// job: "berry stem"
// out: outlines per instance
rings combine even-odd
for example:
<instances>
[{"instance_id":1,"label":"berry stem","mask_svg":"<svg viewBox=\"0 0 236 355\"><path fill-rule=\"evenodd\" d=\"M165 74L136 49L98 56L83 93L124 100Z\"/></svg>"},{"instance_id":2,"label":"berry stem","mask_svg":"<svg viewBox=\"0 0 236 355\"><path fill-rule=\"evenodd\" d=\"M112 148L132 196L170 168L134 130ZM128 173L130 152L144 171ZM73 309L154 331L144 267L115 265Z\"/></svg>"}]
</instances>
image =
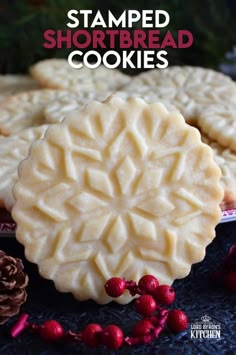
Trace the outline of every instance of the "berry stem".
<instances>
[{"instance_id":1,"label":"berry stem","mask_svg":"<svg viewBox=\"0 0 236 355\"><path fill-rule=\"evenodd\" d=\"M129 292L132 295L130 296L134 296L136 295L138 290L138 286L137 286L136 282L131 280L132 281L126 281L125 279L125 287Z\"/></svg>"},{"instance_id":2,"label":"berry stem","mask_svg":"<svg viewBox=\"0 0 236 355\"><path fill-rule=\"evenodd\" d=\"M69 330L65 332L61 324L53 319L46 321L42 324L28 323L29 314L24 313L10 330L11 337L15 338L27 328L39 335L42 340L53 342L63 341L83 343L93 349L101 344L114 351L124 345L130 346L150 343L158 337L164 328L166 324L171 331L178 332L187 328L188 320L184 312L180 310L170 310L162 308L158 303L165 305L169 305L173 302L175 294L173 289L167 285L160 285L157 279L151 275L144 275L137 284L134 280L127 281L123 278L117 277L110 278L104 285L106 293L111 297L120 297L127 289L132 296L141 295L135 301L135 308L144 318L134 325L132 332L133 336L124 337L122 329L114 324L109 325L104 328L99 324L95 323L88 324L84 329L77 332ZM236 271L231 271L227 284L231 287L235 287ZM231 249L231 258L236 253L235 248Z\"/></svg>"},{"instance_id":3,"label":"berry stem","mask_svg":"<svg viewBox=\"0 0 236 355\"><path fill-rule=\"evenodd\" d=\"M129 292L131 296L139 295L143 295L147 293L145 291L140 289L135 281L129 280L131 281L126 281L125 279L126 284L125 287Z\"/></svg>"},{"instance_id":4,"label":"berry stem","mask_svg":"<svg viewBox=\"0 0 236 355\"><path fill-rule=\"evenodd\" d=\"M159 336L159 335L163 329L166 323L168 316L168 312L169 314L168 310L164 310L164 309L160 311L160 315L159 324L156 328L155 326L154 330L155 338Z\"/></svg>"},{"instance_id":5,"label":"berry stem","mask_svg":"<svg viewBox=\"0 0 236 355\"><path fill-rule=\"evenodd\" d=\"M38 325L34 323L30 324L29 323L28 328L29 328L33 331L37 331L36 332L44 326L42 325Z\"/></svg>"},{"instance_id":6,"label":"berry stem","mask_svg":"<svg viewBox=\"0 0 236 355\"><path fill-rule=\"evenodd\" d=\"M69 342L73 341L80 342L82 341L82 332L79 332L77 333L70 330L66 332L63 337L64 340Z\"/></svg>"},{"instance_id":7,"label":"berry stem","mask_svg":"<svg viewBox=\"0 0 236 355\"><path fill-rule=\"evenodd\" d=\"M30 326L31 325L27 322L29 315L25 313L18 319L18 320L15 325L11 328L10 333L10 334L12 338L16 338L20 333Z\"/></svg>"},{"instance_id":8,"label":"berry stem","mask_svg":"<svg viewBox=\"0 0 236 355\"><path fill-rule=\"evenodd\" d=\"M159 314L158 323L159 324L155 326L151 334L146 335L137 337L129 337L129 336L124 339L124 344L126 344L130 346L143 344L147 344L151 342L160 335L166 323L168 316L168 310L162 309ZM156 322L156 318L155 316L155 320Z\"/></svg>"}]
</instances>

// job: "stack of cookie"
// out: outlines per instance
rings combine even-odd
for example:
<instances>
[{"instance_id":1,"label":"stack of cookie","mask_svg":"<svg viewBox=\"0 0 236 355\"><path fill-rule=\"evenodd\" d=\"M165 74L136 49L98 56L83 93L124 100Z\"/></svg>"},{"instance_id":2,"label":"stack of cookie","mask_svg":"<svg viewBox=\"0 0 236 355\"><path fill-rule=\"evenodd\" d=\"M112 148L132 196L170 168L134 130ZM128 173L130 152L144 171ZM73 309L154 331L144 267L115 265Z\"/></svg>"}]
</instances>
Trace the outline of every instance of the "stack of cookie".
<instances>
[{"instance_id":1,"label":"stack of cookie","mask_svg":"<svg viewBox=\"0 0 236 355\"><path fill-rule=\"evenodd\" d=\"M143 274L153 274L164 284L170 284L177 278L185 277L190 271L192 264L204 259L206 247L215 236L215 227L221 218L220 204L233 195L227 192L232 186L233 171L228 163L235 153L222 152L221 169L225 175L220 184L221 172L213 158L213 150L202 142L199 131L194 126L211 119L210 109L227 102L227 108L232 107L236 101L236 86L229 78L213 71L200 68L182 67L173 67L163 71L156 70L147 72L131 78L115 70L109 70L101 66L95 70L70 68L67 61L52 59L35 64L30 71L39 88L18 93L2 101L0 108L0 168L0 199L11 212L17 225L16 238L24 245L27 259L37 264L42 276L53 280L60 291L72 292L78 300L92 299L102 304L111 301L103 287L107 279L115 275L138 281ZM117 301L125 304L131 300L130 295L125 295ZM223 183L225 194L223 198Z\"/></svg>"},{"instance_id":2,"label":"stack of cookie","mask_svg":"<svg viewBox=\"0 0 236 355\"><path fill-rule=\"evenodd\" d=\"M103 100L122 87L129 82L130 78L118 71L114 70L110 71L103 66L95 70L91 70L84 68L78 71L69 67L66 60L54 59L52 60L46 60L37 64L31 68L31 76L21 76L6 75L0 77L0 151L0 206L6 208L10 211L14 203L14 199L12 193L12 188L17 178L17 172L18 164L27 156L30 145L36 140L42 138L48 126L61 121L66 113L76 109L81 109L89 102L93 100Z\"/></svg>"},{"instance_id":3,"label":"stack of cookie","mask_svg":"<svg viewBox=\"0 0 236 355\"><path fill-rule=\"evenodd\" d=\"M111 297L106 294L104 286L106 280L114 276L124 277L137 282L144 274L151 274L158 278L161 284L170 284L177 278L182 278L189 274L192 264L204 259L206 246L211 242L215 235L215 227L221 218L220 204L224 192L220 184L220 170L214 161L212 150L206 144L202 143L199 132L193 127L185 123L183 116L177 112L170 112L160 103L147 103L140 98L120 98L113 95L103 102L94 101L88 104L85 109L67 114L63 122L48 127L44 138L31 146L29 156L19 165L19 178L13 189L16 201L12 210L12 215L17 225L16 239L24 245L27 259L37 264L41 275L46 278L53 280L58 290L64 292L71 292L79 300L91 299L102 304L112 301ZM120 303L128 303L133 299L128 292L115 300Z\"/></svg>"},{"instance_id":4,"label":"stack of cookie","mask_svg":"<svg viewBox=\"0 0 236 355\"><path fill-rule=\"evenodd\" d=\"M31 76L17 75L19 76L8 75L0 77L0 147L0 205L10 210L15 202L12 193L12 187L17 178L17 168L20 161L26 157L30 146L33 141L43 137L45 131L49 125L60 122L68 112L83 109L85 105L94 100L102 101L114 93L122 98L133 97L143 98L147 103L162 102L169 111L180 111L188 123L198 128L204 136L204 141L212 147L216 161L222 172L221 183L225 192L221 206L222 210L236 207L236 84L228 77L215 71L196 67L182 66L174 66L164 70L152 70L133 77L128 76L116 70L109 70L102 66L93 71L87 68L78 70L71 68L65 59L49 59L35 64L30 70Z\"/></svg>"}]
</instances>

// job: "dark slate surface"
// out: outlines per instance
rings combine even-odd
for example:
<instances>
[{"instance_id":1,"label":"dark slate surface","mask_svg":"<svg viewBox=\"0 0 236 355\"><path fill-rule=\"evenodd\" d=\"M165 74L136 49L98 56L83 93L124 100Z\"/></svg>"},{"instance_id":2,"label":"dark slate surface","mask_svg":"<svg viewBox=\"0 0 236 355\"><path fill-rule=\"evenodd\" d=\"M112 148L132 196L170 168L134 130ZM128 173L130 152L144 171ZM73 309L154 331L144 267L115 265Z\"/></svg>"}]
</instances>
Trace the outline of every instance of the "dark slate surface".
<instances>
[{"instance_id":1,"label":"dark slate surface","mask_svg":"<svg viewBox=\"0 0 236 355\"><path fill-rule=\"evenodd\" d=\"M173 355L217 354L231 355L236 354L236 295L212 283L210 276L220 263L232 244L236 244L236 221L217 226L217 236L214 241L207 249L207 253L204 261L194 266L189 276L183 280L176 281L174 285L176 289L177 297L174 307L183 309L187 312L190 322L194 323L201 320L201 316L208 315L213 323L221 323L221 339L191 339L190 329L180 334L176 335L165 332L154 342L148 345L129 348L125 347L115 352L109 351L102 346L91 350L80 344L63 344L65 345L43 343L38 337L34 336L27 331L15 340L9 338L9 329L16 317L0 328L0 355L21 355L39 354L43 355L66 354L93 355L104 354L108 355L112 354ZM23 258L26 271L30 277L30 283L28 289L28 302L23 306L22 311L29 313L31 320L39 323L49 319L57 319L66 329L79 330L91 322L97 322L104 326L113 323L121 326L126 334L131 330L133 323L139 318L134 311L132 303L126 307L115 304L99 306L92 302L77 302L71 295L58 293L51 282L42 279L39 275L35 266L25 261L23 254L23 249L14 238L0 237L0 249L4 250L11 255Z\"/></svg>"}]
</instances>

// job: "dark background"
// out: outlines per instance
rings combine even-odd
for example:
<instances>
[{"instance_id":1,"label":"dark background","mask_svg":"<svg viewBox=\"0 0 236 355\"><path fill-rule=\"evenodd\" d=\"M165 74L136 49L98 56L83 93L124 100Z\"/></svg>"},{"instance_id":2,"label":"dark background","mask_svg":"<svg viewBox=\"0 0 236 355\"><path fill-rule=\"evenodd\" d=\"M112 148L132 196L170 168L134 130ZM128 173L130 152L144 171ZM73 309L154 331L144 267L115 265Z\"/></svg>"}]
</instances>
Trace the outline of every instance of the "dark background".
<instances>
[{"instance_id":1,"label":"dark background","mask_svg":"<svg viewBox=\"0 0 236 355\"><path fill-rule=\"evenodd\" d=\"M168 29L174 34L180 29L187 29L193 33L194 43L190 49L180 49L168 50L169 65L187 64L215 68L219 68L219 64L225 61L225 53L231 50L236 41L236 0L230 0L158 0L120 0L100 0L96 1L92 0L0 0L0 73L26 72L30 65L43 58L56 57L67 57L72 50L60 49L43 49L43 32L47 29L66 29L67 18L66 14L69 9L100 9L105 14L107 9L118 15L125 9L163 9L169 12L171 20ZM133 69L129 74L135 74Z\"/></svg>"}]
</instances>

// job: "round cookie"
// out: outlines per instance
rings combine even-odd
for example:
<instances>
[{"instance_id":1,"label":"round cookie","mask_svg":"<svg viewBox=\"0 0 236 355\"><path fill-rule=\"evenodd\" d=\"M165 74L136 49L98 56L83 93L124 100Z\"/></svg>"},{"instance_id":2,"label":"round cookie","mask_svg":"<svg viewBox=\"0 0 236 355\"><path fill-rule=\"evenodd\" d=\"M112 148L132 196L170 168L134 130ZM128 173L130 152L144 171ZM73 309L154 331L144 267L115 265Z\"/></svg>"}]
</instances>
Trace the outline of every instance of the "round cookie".
<instances>
[{"instance_id":1,"label":"round cookie","mask_svg":"<svg viewBox=\"0 0 236 355\"><path fill-rule=\"evenodd\" d=\"M220 184L221 184L224 190L224 196L222 201L220 205L222 210L233 209L231 208L236 208L236 153L222 146L218 142L210 140L205 134L201 133L202 141L207 144L212 148L215 161L221 170L222 175L220 180Z\"/></svg>"},{"instance_id":2,"label":"round cookie","mask_svg":"<svg viewBox=\"0 0 236 355\"><path fill-rule=\"evenodd\" d=\"M45 90L35 90L27 92L22 93L11 97L3 102L0 106L0 133L6 136L14 134L24 129L35 126L39 126L46 123L45 114L44 109L50 104L55 105L57 100L61 101L64 97L67 103L69 99L74 100L77 95L67 91L43 89Z\"/></svg>"},{"instance_id":3,"label":"round cookie","mask_svg":"<svg viewBox=\"0 0 236 355\"><path fill-rule=\"evenodd\" d=\"M5 100L8 97L17 94L21 92L37 89L39 89L39 85L38 84L34 79L29 76L25 75L0 75L0 102Z\"/></svg>"},{"instance_id":4,"label":"round cookie","mask_svg":"<svg viewBox=\"0 0 236 355\"><path fill-rule=\"evenodd\" d=\"M0 205L5 207L6 209L11 210L14 203L14 199L12 194L12 190L13 186L17 180L18 174L17 175L18 166L21 161L27 157L29 149L31 143L43 137L46 130L48 126L46 125L30 128L22 131L15 135L8 137L1 137L0 140L0 201L1 201Z\"/></svg>"},{"instance_id":5,"label":"round cookie","mask_svg":"<svg viewBox=\"0 0 236 355\"><path fill-rule=\"evenodd\" d=\"M101 101L107 98L107 95L103 94L96 94L93 92L81 92L78 94L68 91L68 93L62 96L51 102L45 106L44 111L45 121L48 123L58 123L62 121L66 114L72 111L77 110L82 110L86 104L92 101L96 100Z\"/></svg>"},{"instance_id":6,"label":"round cookie","mask_svg":"<svg viewBox=\"0 0 236 355\"><path fill-rule=\"evenodd\" d=\"M95 94L94 92L88 93L81 93L80 95L76 95L76 93L68 92L68 95L65 95L50 103L44 108L44 114L46 123L58 123L62 121L67 114L73 111L77 110L81 110L90 102L95 100L102 101L108 97L104 94ZM168 110L173 111L179 110L176 106L172 105L171 102L162 100L162 102ZM152 103L156 102L156 95L149 95L142 97L147 103ZM123 99L127 99L133 97L132 95L129 95L125 92L120 91L115 94ZM139 97L140 95L135 96Z\"/></svg>"},{"instance_id":7,"label":"round cookie","mask_svg":"<svg viewBox=\"0 0 236 355\"><path fill-rule=\"evenodd\" d=\"M144 98L148 98L149 94L156 98L156 101L162 101L169 102L177 108L183 115L187 121L189 123L193 124L196 120L201 109L207 105L218 102L222 103L227 102L236 102L236 84L227 76L221 73L212 70L199 67L183 66L173 66L163 70L154 69L140 74L132 79L130 83L125 86L122 90L133 96L139 95Z\"/></svg>"},{"instance_id":8,"label":"round cookie","mask_svg":"<svg viewBox=\"0 0 236 355\"><path fill-rule=\"evenodd\" d=\"M116 91L129 82L130 77L115 69L109 69L102 65L95 69L90 69L84 66L82 69L76 69L72 68L65 59L47 59L39 62L33 65L30 70L32 75L43 87L75 91L80 93L80 90L99 94L104 92L107 96L115 91Z\"/></svg>"},{"instance_id":9,"label":"round cookie","mask_svg":"<svg viewBox=\"0 0 236 355\"><path fill-rule=\"evenodd\" d=\"M109 302L111 298L105 294L104 285L107 279L113 276L125 277L137 281L143 274L152 274L159 278L160 282L170 284L177 278L185 277L190 271L192 263L198 262L204 258L206 246L211 242L215 235L215 226L221 218L221 212L219 206L223 192L219 184L220 170L213 160L212 150L201 142L199 131L185 123L184 119L180 114L168 112L162 104L148 104L139 98L126 100L111 96L105 103L93 102L87 105L83 111L73 112L65 118L61 124L49 127L43 140L32 145L28 158L21 163L19 169L19 179L14 188L15 204L12 211L12 215L17 224L16 237L25 247L26 258L31 261L38 264L40 274L44 277L53 280L57 289L63 292L72 292L75 297L80 300L92 299L102 304ZM127 293L115 301L126 304L133 298Z\"/></svg>"},{"instance_id":10,"label":"round cookie","mask_svg":"<svg viewBox=\"0 0 236 355\"><path fill-rule=\"evenodd\" d=\"M135 98L139 98L150 104L153 103L160 102L166 107L168 111L174 111L181 112L182 106L175 102L173 103L172 101L165 98L160 99L156 93L152 91L149 90L151 89L147 87L143 87L143 90L139 90L135 92L124 91L122 90L116 92L114 96L119 97L126 100L128 99Z\"/></svg>"},{"instance_id":11,"label":"round cookie","mask_svg":"<svg viewBox=\"0 0 236 355\"><path fill-rule=\"evenodd\" d=\"M202 111L199 115L197 123L201 130L214 140L218 142L222 145L236 152L236 104L229 103L225 104L214 104L209 106L202 110Z\"/></svg>"}]
</instances>

